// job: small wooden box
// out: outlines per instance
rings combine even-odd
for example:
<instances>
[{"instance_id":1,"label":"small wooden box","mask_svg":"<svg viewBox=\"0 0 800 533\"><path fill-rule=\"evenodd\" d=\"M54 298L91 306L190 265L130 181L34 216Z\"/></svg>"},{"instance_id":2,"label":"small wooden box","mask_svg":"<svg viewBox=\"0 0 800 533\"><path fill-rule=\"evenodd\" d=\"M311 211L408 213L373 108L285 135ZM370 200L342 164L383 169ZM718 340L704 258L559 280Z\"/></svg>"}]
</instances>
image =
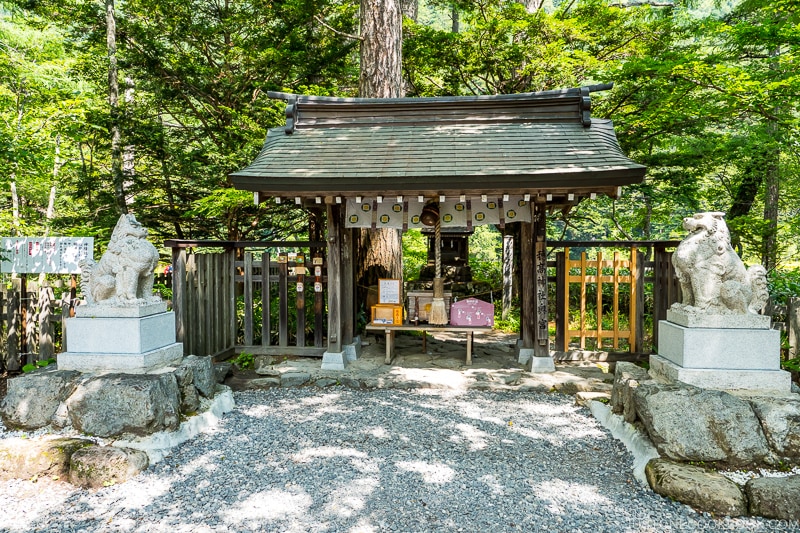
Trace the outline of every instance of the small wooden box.
<instances>
[{"instance_id":1,"label":"small wooden box","mask_svg":"<svg viewBox=\"0 0 800 533\"><path fill-rule=\"evenodd\" d=\"M371 320L372 324L402 325L403 321L403 305L385 304L377 304L371 307Z\"/></svg>"},{"instance_id":2,"label":"small wooden box","mask_svg":"<svg viewBox=\"0 0 800 533\"><path fill-rule=\"evenodd\" d=\"M409 322L427 322L429 317L431 307L433 300L433 291L409 291L407 295L408 297ZM450 314L450 306L452 298L452 291L444 291L444 300L448 318Z\"/></svg>"}]
</instances>

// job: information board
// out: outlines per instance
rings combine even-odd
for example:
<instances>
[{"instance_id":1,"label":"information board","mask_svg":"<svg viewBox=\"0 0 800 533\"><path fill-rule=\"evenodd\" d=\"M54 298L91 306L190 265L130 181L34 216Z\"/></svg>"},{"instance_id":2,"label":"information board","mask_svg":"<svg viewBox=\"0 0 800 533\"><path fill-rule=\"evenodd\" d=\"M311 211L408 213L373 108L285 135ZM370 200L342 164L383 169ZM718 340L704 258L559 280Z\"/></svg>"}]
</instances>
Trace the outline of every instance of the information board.
<instances>
[{"instance_id":1,"label":"information board","mask_svg":"<svg viewBox=\"0 0 800 533\"><path fill-rule=\"evenodd\" d=\"M379 301L380 304L401 304L401 286L402 280L398 279L379 279L379 285L378 289Z\"/></svg>"},{"instance_id":2,"label":"information board","mask_svg":"<svg viewBox=\"0 0 800 533\"><path fill-rule=\"evenodd\" d=\"M0 271L4 273L45 273L68 274L80 274L79 262L84 259L93 257L93 237L22 237L16 238L6 237L2 239L2 256L0 262Z\"/></svg>"}]
</instances>

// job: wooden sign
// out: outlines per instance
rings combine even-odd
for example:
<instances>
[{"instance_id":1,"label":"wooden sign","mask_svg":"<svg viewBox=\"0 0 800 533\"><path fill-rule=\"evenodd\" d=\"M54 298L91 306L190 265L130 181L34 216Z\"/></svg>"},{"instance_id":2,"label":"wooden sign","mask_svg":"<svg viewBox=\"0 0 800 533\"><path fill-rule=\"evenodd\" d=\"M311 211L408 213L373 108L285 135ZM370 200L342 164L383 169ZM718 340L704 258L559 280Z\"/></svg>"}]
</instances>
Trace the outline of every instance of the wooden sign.
<instances>
[{"instance_id":1,"label":"wooden sign","mask_svg":"<svg viewBox=\"0 0 800 533\"><path fill-rule=\"evenodd\" d=\"M490 303L485 302L474 298L468 298L452 304L450 308L450 324L456 326L494 326L494 306Z\"/></svg>"},{"instance_id":2,"label":"wooden sign","mask_svg":"<svg viewBox=\"0 0 800 533\"><path fill-rule=\"evenodd\" d=\"M280 264L284 264L288 262L288 257L285 255L279 255L277 259L277 262Z\"/></svg>"},{"instance_id":3,"label":"wooden sign","mask_svg":"<svg viewBox=\"0 0 800 533\"><path fill-rule=\"evenodd\" d=\"M322 283L320 282L315 282L314 285L314 292L319 293L321 293L323 290Z\"/></svg>"},{"instance_id":4,"label":"wooden sign","mask_svg":"<svg viewBox=\"0 0 800 533\"><path fill-rule=\"evenodd\" d=\"M320 266L315 266L314 270L314 274L317 278L318 277L322 276L322 267Z\"/></svg>"},{"instance_id":5,"label":"wooden sign","mask_svg":"<svg viewBox=\"0 0 800 533\"><path fill-rule=\"evenodd\" d=\"M314 257L312 260L312 264L315 265L323 265L323 258L321 257Z\"/></svg>"},{"instance_id":6,"label":"wooden sign","mask_svg":"<svg viewBox=\"0 0 800 533\"><path fill-rule=\"evenodd\" d=\"M302 282L298 282L296 285L296 289L298 293L303 292L304 288L304 284Z\"/></svg>"}]
</instances>

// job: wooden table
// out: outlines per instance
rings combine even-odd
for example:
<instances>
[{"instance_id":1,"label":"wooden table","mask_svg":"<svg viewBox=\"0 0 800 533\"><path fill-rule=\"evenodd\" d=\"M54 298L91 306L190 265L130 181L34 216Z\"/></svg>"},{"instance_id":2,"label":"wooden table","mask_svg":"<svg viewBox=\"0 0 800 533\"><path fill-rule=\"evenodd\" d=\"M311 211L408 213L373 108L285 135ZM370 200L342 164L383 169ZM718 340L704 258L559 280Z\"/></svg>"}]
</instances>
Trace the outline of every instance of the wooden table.
<instances>
[{"instance_id":1,"label":"wooden table","mask_svg":"<svg viewBox=\"0 0 800 533\"><path fill-rule=\"evenodd\" d=\"M421 324L417 325L413 324L393 325L369 323L366 327L366 331L381 331L385 332L386 346L385 364L390 364L394 354L394 336L397 331L421 331L423 334L423 351L427 351L427 332L431 331L438 332L461 332L466 333L467 342L466 353L466 365L472 365L472 354L473 336L475 332L482 333L492 332L493 328L488 326L438 326L426 324Z\"/></svg>"}]
</instances>

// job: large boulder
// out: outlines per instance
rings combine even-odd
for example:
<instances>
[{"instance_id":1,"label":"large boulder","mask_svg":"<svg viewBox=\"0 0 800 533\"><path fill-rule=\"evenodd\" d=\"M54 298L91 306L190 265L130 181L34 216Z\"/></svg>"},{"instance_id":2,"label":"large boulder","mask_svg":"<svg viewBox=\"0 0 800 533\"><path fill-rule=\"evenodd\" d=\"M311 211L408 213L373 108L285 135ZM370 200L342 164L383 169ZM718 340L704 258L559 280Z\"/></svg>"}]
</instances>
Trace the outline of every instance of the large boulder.
<instances>
[{"instance_id":1,"label":"large boulder","mask_svg":"<svg viewBox=\"0 0 800 533\"><path fill-rule=\"evenodd\" d=\"M82 373L75 371L60 371L47 368L27 374L8 380L7 394L0 403L0 416L7 427L16 429L33 430L49 425L53 420L61 403L75 390L76 385Z\"/></svg>"},{"instance_id":2,"label":"large boulder","mask_svg":"<svg viewBox=\"0 0 800 533\"><path fill-rule=\"evenodd\" d=\"M194 385L203 396L208 398L213 397L217 382L212 360L211 357L206 356L200 357L193 354L183 358L180 366L191 368L193 375Z\"/></svg>"},{"instance_id":3,"label":"large boulder","mask_svg":"<svg viewBox=\"0 0 800 533\"><path fill-rule=\"evenodd\" d=\"M55 477L66 480L69 474L71 456L79 449L93 445L92 441L85 439L71 438L32 439L11 438L0 440L0 480L16 479L29 479L36 476L41 477Z\"/></svg>"},{"instance_id":4,"label":"large boulder","mask_svg":"<svg viewBox=\"0 0 800 533\"><path fill-rule=\"evenodd\" d=\"M626 422L631 423L635 421L636 415L632 391L641 383L651 379L646 369L629 362L617 362L615 369L614 382L611 394L611 406L612 412L622 415Z\"/></svg>"},{"instance_id":5,"label":"large boulder","mask_svg":"<svg viewBox=\"0 0 800 533\"><path fill-rule=\"evenodd\" d=\"M637 416L643 423L651 439L661 455L677 461L723 462L733 466L763 464L770 455L770 450L758 419L748 402L725 392L704 389L682 384L667 385L654 382L640 383L633 392Z\"/></svg>"},{"instance_id":6,"label":"large boulder","mask_svg":"<svg viewBox=\"0 0 800 533\"><path fill-rule=\"evenodd\" d=\"M751 514L775 519L788 520L800 520L800 474L786 477L767 477L751 479L747 482L745 489L749 502L749 510Z\"/></svg>"},{"instance_id":7,"label":"large boulder","mask_svg":"<svg viewBox=\"0 0 800 533\"><path fill-rule=\"evenodd\" d=\"M696 509L718 515L735 516L745 515L747 511L747 504L744 494L737 484L718 473L709 471L697 466L680 464L664 459L653 459L645 466L645 472L649 485L658 494L691 506Z\"/></svg>"},{"instance_id":8,"label":"large boulder","mask_svg":"<svg viewBox=\"0 0 800 533\"><path fill-rule=\"evenodd\" d=\"M180 409L182 414L191 414L196 412L200 405L199 393L194 385L194 374L191 366L180 365L174 372L180 392L181 401L181 405Z\"/></svg>"},{"instance_id":9,"label":"large boulder","mask_svg":"<svg viewBox=\"0 0 800 533\"><path fill-rule=\"evenodd\" d=\"M792 460L800 459L800 398L778 397L759 397L750 399L751 406L758 417L767 439L773 450L782 458Z\"/></svg>"},{"instance_id":10,"label":"large boulder","mask_svg":"<svg viewBox=\"0 0 800 533\"><path fill-rule=\"evenodd\" d=\"M125 434L145 435L164 430L175 430L179 427L180 395L175 374L166 372L159 374L109 374L95 376L83 382L66 402L70 419L74 428L88 434L103 437L111 437Z\"/></svg>"},{"instance_id":11,"label":"large boulder","mask_svg":"<svg viewBox=\"0 0 800 533\"><path fill-rule=\"evenodd\" d=\"M143 451L127 448L111 446L90 446L76 451L72 456L69 474L69 481L74 485L91 489L124 482L146 469L149 465L148 455Z\"/></svg>"}]
</instances>

